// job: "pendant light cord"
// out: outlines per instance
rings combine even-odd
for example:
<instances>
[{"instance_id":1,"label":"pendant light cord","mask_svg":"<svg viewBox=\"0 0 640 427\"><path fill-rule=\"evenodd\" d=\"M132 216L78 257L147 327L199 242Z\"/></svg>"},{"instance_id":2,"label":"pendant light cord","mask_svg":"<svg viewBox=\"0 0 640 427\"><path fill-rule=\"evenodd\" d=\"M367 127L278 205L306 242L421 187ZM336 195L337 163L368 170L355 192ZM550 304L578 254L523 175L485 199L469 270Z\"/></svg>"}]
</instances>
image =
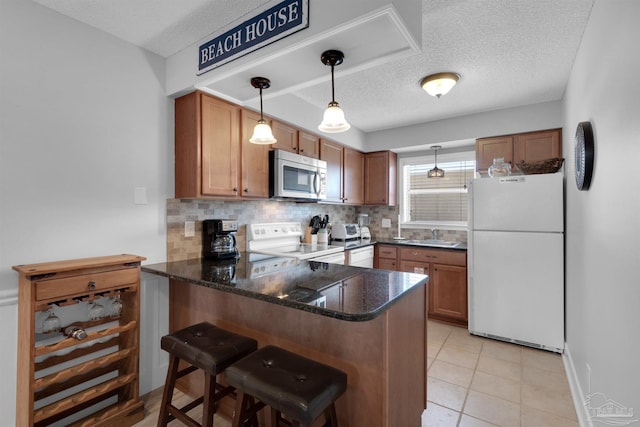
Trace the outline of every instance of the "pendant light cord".
<instances>
[{"instance_id":1,"label":"pendant light cord","mask_svg":"<svg viewBox=\"0 0 640 427\"><path fill-rule=\"evenodd\" d=\"M262 87L259 88L260 98L260 103L261 121L264 121L263 114L263 108L262 91Z\"/></svg>"},{"instance_id":2,"label":"pendant light cord","mask_svg":"<svg viewBox=\"0 0 640 427\"><path fill-rule=\"evenodd\" d=\"M332 86L332 104L335 104L335 93L334 74L334 65L332 65L331 68Z\"/></svg>"}]
</instances>

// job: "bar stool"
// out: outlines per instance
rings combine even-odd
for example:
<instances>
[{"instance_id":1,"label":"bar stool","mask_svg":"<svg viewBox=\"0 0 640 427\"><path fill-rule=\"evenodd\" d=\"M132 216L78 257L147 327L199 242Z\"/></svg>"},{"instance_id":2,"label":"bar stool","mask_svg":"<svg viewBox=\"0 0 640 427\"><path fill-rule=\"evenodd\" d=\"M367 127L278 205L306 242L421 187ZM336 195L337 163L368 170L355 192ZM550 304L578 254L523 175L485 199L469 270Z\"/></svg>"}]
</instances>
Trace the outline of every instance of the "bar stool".
<instances>
[{"instance_id":1,"label":"bar stool","mask_svg":"<svg viewBox=\"0 0 640 427\"><path fill-rule=\"evenodd\" d=\"M161 348L169 353L169 364L157 426L166 426L169 421L176 419L189 426L213 427L213 417L216 410L216 402L225 396L234 393L234 389L230 386L224 387L216 382L216 376L222 373L229 365L256 350L257 346L256 340L221 329L209 323L204 322L180 330L176 332L162 337L161 342ZM198 369L203 370L205 377L204 395L179 409L172 404L172 398L176 380ZM185 413L203 403L202 426ZM186 361L190 365L179 371L180 360Z\"/></svg>"},{"instance_id":2,"label":"bar stool","mask_svg":"<svg viewBox=\"0 0 640 427\"><path fill-rule=\"evenodd\" d=\"M285 424L295 427L303 426L308 427L324 412L326 426L338 427L335 402L344 392L347 386L347 375L342 371L274 346L265 346L230 366L224 372L229 384L236 388L237 393L236 404L232 427L246 426L252 419L257 427L256 412L267 405L271 407L271 427L283 426L282 414L291 419L290 424Z\"/></svg>"}]
</instances>

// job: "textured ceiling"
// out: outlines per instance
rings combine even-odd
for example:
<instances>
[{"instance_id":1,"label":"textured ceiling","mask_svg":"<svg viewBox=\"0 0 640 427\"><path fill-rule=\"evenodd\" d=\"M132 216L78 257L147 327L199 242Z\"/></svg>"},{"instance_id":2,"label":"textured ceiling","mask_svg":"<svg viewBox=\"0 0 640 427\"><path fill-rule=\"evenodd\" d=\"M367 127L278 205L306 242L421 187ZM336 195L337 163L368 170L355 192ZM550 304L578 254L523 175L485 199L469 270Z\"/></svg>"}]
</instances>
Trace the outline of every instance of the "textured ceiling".
<instances>
[{"instance_id":1,"label":"textured ceiling","mask_svg":"<svg viewBox=\"0 0 640 427\"><path fill-rule=\"evenodd\" d=\"M561 99L593 2L589 0L423 0L422 52L391 62L381 63L354 73L336 73L336 97L352 125L367 132L493 110ZM38 3L160 55L168 57L267 3L263 0L32 0ZM453 71L462 75L458 85L448 94L438 100L420 90L419 80L426 75L442 71ZM322 110L326 107L330 93L324 81L297 88L292 94ZM312 7L321 7L321 3L314 3ZM346 51L345 66L349 56Z\"/></svg>"}]
</instances>

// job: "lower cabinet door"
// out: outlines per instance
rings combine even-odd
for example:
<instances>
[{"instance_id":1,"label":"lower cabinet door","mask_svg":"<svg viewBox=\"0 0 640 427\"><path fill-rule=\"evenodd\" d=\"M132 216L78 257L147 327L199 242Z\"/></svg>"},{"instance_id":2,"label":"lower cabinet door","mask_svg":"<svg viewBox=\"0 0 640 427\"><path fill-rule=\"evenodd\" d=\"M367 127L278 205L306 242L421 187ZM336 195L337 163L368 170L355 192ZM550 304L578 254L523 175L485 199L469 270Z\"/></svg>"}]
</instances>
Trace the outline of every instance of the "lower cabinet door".
<instances>
[{"instance_id":1,"label":"lower cabinet door","mask_svg":"<svg viewBox=\"0 0 640 427\"><path fill-rule=\"evenodd\" d=\"M468 320L467 309L467 271L465 267L434 264L432 269L431 278L429 282L429 315L443 320L447 320L466 325Z\"/></svg>"}]
</instances>

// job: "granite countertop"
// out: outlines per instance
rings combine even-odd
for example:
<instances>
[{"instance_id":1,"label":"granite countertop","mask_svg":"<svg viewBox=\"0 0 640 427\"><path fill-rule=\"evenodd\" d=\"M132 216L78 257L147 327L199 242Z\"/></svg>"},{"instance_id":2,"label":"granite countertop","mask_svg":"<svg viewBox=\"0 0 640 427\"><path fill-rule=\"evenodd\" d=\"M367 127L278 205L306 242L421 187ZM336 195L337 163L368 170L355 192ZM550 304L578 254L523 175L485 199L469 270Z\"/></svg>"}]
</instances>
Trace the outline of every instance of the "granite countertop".
<instances>
[{"instance_id":1,"label":"granite countertop","mask_svg":"<svg viewBox=\"0 0 640 427\"><path fill-rule=\"evenodd\" d=\"M375 245L376 240L370 239L356 239L354 240L349 240L345 241L337 240L331 240L330 245L333 246L342 246L345 250L349 250L356 249L368 246Z\"/></svg>"},{"instance_id":2,"label":"granite countertop","mask_svg":"<svg viewBox=\"0 0 640 427\"><path fill-rule=\"evenodd\" d=\"M247 253L243 253L239 259L221 260L195 259L146 265L141 266L142 271L197 285L252 298L346 321L369 321L382 313L399 300L428 282L428 275L372 269L279 257L253 261Z\"/></svg>"},{"instance_id":3,"label":"granite countertop","mask_svg":"<svg viewBox=\"0 0 640 427\"><path fill-rule=\"evenodd\" d=\"M409 239L405 240L398 240L390 238L383 238L379 239L376 239L376 243L381 244L403 246L407 246L428 248L450 250L467 251L467 243L460 243L455 246L442 246L435 244L429 244L419 243L418 244L419 240L413 240Z\"/></svg>"}]
</instances>

